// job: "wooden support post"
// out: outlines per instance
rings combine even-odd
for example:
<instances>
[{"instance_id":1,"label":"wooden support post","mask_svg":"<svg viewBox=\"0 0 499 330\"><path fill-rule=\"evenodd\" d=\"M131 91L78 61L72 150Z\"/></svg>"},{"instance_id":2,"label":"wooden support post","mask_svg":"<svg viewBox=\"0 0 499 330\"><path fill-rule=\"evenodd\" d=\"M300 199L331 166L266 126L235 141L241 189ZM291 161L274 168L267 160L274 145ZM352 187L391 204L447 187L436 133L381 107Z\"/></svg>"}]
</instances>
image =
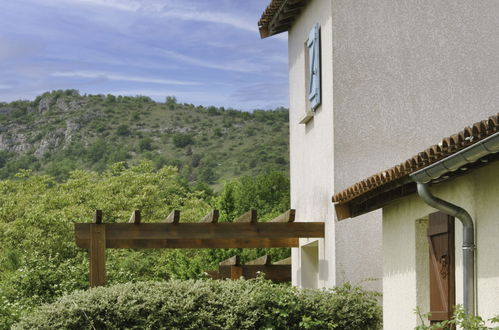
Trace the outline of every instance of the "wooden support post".
<instances>
[{"instance_id":1,"label":"wooden support post","mask_svg":"<svg viewBox=\"0 0 499 330\"><path fill-rule=\"evenodd\" d=\"M178 224L180 220L180 211L178 210L173 210L164 221L164 222L169 223Z\"/></svg>"},{"instance_id":2,"label":"wooden support post","mask_svg":"<svg viewBox=\"0 0 499 330\"><path fill-rule=\"evenodd\" d=\"M241 266L230 266L230 275L232 280L236 280L240 278L243 274L243 267Z\"/></svg>"},{"instance_id":3,"label":"wooden support post","mask_svg":"<svg viewBox=\"0 0 499 330\"><path fill-rule=\"evenodd\" d=\"M130 223L140 224L141 220L141 215L140 210L134 210L129 220L129 224Z\"/></svg>"},{"instance_id":4,"label":"wooden support post","mask_svg":"<svg viewBox=\"0 0 499 330\"><path fill-rule=\"evenodd\" d=\"M102 286L106 284L105 254L106 242L106 228L104 224L100 223L96 223L94 224L90 224L90 280L90 286L93 287Z\"/></svg>"},{"instance_id":5,"label":"wooden support post","mask_svg":"<svg viewBox=\"0 0 499 330\"><path fill-rule=\"evenodd\" d=\"M257 223L257 211L253 209L245 213L238 218L233 221L235 222L255 223Z\"/></svg>"}]
</instances>

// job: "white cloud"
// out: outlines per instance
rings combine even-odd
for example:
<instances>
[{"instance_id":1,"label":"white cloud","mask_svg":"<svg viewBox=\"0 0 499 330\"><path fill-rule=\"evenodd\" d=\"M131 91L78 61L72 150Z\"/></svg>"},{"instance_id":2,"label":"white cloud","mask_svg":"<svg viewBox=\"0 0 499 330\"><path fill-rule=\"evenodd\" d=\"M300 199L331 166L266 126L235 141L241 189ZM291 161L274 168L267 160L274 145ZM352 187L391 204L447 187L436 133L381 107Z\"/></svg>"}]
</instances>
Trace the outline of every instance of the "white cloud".
<instances>
[{"instance_id":1,"label":"white cloud","mask_svg":"<svg viewBox=\"0 0 499 330\"><path fill-rule=\"evenodd\" d=\"M0 89L9 89L13 87L13 86L2 84L0 84Z\"/></svg>"},{"instance_id":2,"label":"white cloud","mask_svg":"<svg viewBox=\"0 0 499 330\"><path fill-rule=\"evenodd\" d=\"M116 81L124 81L159 84L188 86L199 85L201 83L195 82L174 80L137 76L123 75L105 72L93 71L70 71L68 72L56 72L51 74L52 76L57 77L68 77L81 78L98 79L102 79Z\"/></svg>"},{"instance_id":3,"label":"white cloud","mask_svg":"<svg viewBox=\"0 0 499 330\"><path fill-rule=\"evenodd\" d=\"M229 62L215 63L197 58L181 54L173 51L165 50L159 50L157 51L169 58L183 62L189 64L212 69L228 71L241 72L246 72L244 73L252 72L263 71L265 67L243 60Z\"/></svg>"},{"instance_id":4,"label":"white cloud","mask_svg":"<svg viewBox=\"0 0 499 330\"><path fill-rule=\"evenodd\" d=\"M61 3L72 5L76 4L81 5L103 7L116 10L139 13L143 15L155 17L165 17L182 20L194 21L212 23L228 25L238 29L257 33L257 23L252 21L252 18L247 17L243 17L241 12L235 13L202 9L198 7L199 2L182 1L164 1L153 0L147 1L123 0L44 0L41 2L45 4L49 2L54 4Z\"/></svg>"}]
</instances>

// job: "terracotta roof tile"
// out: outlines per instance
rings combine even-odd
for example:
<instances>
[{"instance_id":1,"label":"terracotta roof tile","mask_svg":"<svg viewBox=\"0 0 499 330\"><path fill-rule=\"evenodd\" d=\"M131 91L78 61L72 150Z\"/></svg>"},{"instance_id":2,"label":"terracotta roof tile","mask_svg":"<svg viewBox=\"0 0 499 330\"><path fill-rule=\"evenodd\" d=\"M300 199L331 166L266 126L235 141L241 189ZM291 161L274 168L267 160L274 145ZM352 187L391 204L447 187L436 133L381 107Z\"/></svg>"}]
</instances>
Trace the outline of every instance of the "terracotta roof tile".
<instances>
[{"instance_id":1,"label":"terracotta roof tile","mask_svg":"<svg viewBox=\"0 0 499 330\"><path fill-rule=\"evenodd\" d=\"M268 37L288 30L295 18L300 14L300 10L304 7L309 0L271 0L270 3L262 14L258 24L260 34L262 38Z\"/></svg>"},{"instance_id":2,"label":"terracotta roof tile","mask_svg":"<svg viewBox=\"0 0 499 330\"><path fill-rule=\"evenodd\" d=\"M399 164L382 172L377 173L336 194L332 198L333 202L341 204L348 202L372 191L375 189L393 182L436 162L489 136L499 131L499 113L484 120L476 123L451 136L443 138L441 142L432 146Z\"/></svg>"}]
</instances>

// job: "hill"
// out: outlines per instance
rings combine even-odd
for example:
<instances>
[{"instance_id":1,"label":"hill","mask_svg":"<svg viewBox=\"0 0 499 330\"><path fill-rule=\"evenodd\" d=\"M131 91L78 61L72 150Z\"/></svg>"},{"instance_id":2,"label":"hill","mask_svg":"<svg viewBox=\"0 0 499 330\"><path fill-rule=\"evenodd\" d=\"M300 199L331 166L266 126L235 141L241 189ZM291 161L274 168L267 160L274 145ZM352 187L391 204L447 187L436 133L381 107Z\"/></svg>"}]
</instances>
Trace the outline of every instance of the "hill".
<instances>
[{"instance_id":1,"label":"hill","mask_svg":"<svg viewBox=\"0 0 499 330\"><path fill-rule=\"evenodd\" d=\"M177 166L183 178L193 185L209 185L217 189L222 181L245 175L251 176L273 169L288 172L288 110L283 108L270 111L256 110L250 113L231 109L198 106L177 102L175 97L167 97L164 103L158 103L145 96L81 95L75 90L60 90L42 94L33 101L17 101L9 103L0 103L0 179L11 177L22 168L52 175L60 179L66 178L72 169L85 169L99 171L106 169L109 164L121 161L134 164L143 159L151 160L157 169L165 165Z\"/></svg>"}]
</instances>

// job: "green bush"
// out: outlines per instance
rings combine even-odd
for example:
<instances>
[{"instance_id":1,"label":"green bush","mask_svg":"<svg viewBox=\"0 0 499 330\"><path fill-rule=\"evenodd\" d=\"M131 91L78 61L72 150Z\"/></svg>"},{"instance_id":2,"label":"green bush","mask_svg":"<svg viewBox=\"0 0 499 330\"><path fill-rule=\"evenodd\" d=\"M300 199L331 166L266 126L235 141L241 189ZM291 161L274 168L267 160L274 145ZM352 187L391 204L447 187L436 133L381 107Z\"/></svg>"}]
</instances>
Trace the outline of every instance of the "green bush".
<instances>
[{"instance_id":1,"label":"green bush","mask_svg":"<svg viewBox=\"0 0 499 330\"><path fill-rule=\"evenodd\" d=\"M181 148L185 147L194 143L193 136L187 133L175 133L177 134L173 135L173 142L176 148Z\"/></svg>"},{"instance_id":2,"label":"green bush","mask_svg":"<svg viewBox=\"0 0 499 330\"><path fill-rule=\"evenodd\" d=\"M458 329L475 330L499 330L499 326L495 327L488 327L485 320L480 316L470 315L465 313L462 305L455 306L453 315L451 319L449 320L438 322L428 325L425 324L424 319L427 319L432 313L422 314L417 307L415 311L418 316L423 324L416 326L415 330L430 330L451 329L455 329L457 325ZM491 323L495 324L499 324L499 315L496 316L488 320Z\"/></svg>"},{"instance_id":3,"label":"green bush","mask_svg":"<svg viewBox=\"0 0 499 330\"><path fill-rule=\"evenodd\" d=\"M379 329L381 322L381 309L374 294L348 284L329 290L301 290L285 285L278 285L262 279L254 280L223 281L201 280L129 283L83 291L77 291L61 298L52 304L44 305L15 325L12 329L263 329Z\"/></svg>"}]
</instances>

